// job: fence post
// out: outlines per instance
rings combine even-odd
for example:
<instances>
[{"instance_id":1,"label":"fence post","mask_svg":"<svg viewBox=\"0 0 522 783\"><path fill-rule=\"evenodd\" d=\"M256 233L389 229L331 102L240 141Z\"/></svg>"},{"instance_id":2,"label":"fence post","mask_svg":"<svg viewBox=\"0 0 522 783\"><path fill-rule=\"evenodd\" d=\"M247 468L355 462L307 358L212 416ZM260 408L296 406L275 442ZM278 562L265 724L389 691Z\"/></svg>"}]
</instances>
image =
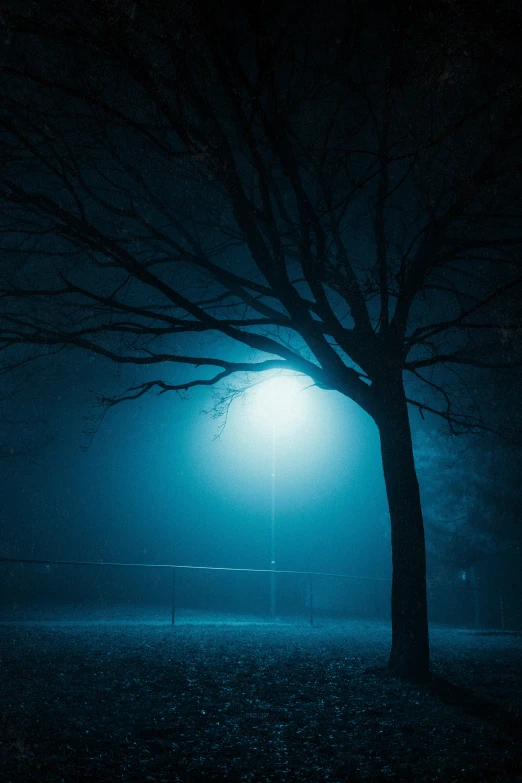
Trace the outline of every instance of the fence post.
<instances>
[{"instance_id":1,"label":"fence post","mask_svg":"<svg viewBox=\"0 0 522 783\"><path fill-rule=\"evenodd\" d=\"M501 589L500 594L500 602L501 622L501 626L503 632L505 629L504 611L503 596L503 592Z\"/></svg>"},{"instance_id":2,"label":"fence post","mask_svg":"<svg viewBox=\"0 0 522 783\"><path fill-rule=\"evenodd\" d=\"M175 624L175 614L176 592L176 570L173 566L172 571L172 593L171 598L172 602L171 607L171 625L174 626Z\"/></svg>"},{"instance_id":3,"label":"fence post","mask_svg":"<svg viewBox=\"0 0 522 783\"><path fill-rule=\"evenodd\" d=\"M475 628L479 629L481 626L481 609L480 588L473 588L474 596L474 622Z\"/></svg>"},{"instance_id":4,"label":"fence post","mask_svg":"<svg viewBox=\"0 0 522 783\"><path fill-rule=\"evenodd\" d=\"M313 628L314 623L313 612L313 577L314 576L310 575L310 624Z\"/></svg>"},{"instance_id":5,"label":"fence post","mask_svg":"<svg viewBox=\"0 0 522 783\"><path fill-rule=\"evenodd\" d=\"M474 616L474 625L476 629L480 629L481 625L481 600L479 583L475 567L471 566L469 570L470 582L470 587L473 592Z\"/></svg>"}]
</instances>

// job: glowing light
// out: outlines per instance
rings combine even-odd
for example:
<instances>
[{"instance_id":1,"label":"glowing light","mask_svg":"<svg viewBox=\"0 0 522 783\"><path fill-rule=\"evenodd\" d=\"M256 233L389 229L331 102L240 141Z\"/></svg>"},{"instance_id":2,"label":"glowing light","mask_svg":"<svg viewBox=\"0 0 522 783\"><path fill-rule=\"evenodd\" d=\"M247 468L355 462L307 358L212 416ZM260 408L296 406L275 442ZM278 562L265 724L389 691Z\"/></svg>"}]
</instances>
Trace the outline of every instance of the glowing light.
<instances>
[{"instance_id":1,"label":"glowing light","mask_svg":"<svg viewBox=\"0 0 522 783\"><path fill-rule=\"evenodd\" d=\"M310 384L310 380L298 374L274 376L255 385L252 390L252 415L264 425L270 424L281 430L294 425L304 417L306 409L304 389Z\"/></svg>"}]
</instances>

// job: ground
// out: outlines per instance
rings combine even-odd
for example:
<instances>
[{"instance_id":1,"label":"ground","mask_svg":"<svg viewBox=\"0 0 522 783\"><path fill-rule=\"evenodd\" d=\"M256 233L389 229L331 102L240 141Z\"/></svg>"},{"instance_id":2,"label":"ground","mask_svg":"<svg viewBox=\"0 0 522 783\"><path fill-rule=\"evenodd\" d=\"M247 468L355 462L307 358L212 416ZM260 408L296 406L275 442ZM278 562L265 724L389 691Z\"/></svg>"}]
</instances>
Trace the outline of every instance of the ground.
<instances>
[{"instance_id":1,"label":"ground","mask_svg":"<svg viewBox=\"0 0 522 783\"><path fill-rule=\"evenodd\" d=\"M390 642L389 626L381 623L323 621L316 627L281 621L271 624L243 617L243 622L181 613L174 628L164 616L147 613L135 622L91 620L20 622L0 623L1 690L0 695L0 781L152 781L303 782L394 781L522 781L522 730L517 726L522 709L522 635L442 628L431 629L433 669L438 678L428 687L413 686L388 675L384 669Z\"/></svg>"}]
</instances>

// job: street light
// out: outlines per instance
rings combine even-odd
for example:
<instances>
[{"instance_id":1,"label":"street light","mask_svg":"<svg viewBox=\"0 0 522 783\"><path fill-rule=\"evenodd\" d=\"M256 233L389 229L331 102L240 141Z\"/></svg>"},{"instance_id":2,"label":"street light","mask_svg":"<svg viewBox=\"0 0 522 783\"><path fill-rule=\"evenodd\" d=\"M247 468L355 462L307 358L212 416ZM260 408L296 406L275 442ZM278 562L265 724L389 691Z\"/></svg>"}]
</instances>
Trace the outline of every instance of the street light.
<instances>
[{"instance_id":1,"label":"street light","mask_svg":"<svg viewBox=\"0 0 522 783\"><path fill-rule=\"evenodd\" d=\"M270 527L270 568L273 573L270 574L270 617L274 621L276 613L276 566L275 543L276 515L276 437L278 433L287 431L290 427L295 425L304 412L302 392L306 381L302 376L292 374L274 376L267 380L256 385L254 392L254 407L256 418L264 423L269 425L271 433L271 504Z\"/></svg>"}]
</instances>

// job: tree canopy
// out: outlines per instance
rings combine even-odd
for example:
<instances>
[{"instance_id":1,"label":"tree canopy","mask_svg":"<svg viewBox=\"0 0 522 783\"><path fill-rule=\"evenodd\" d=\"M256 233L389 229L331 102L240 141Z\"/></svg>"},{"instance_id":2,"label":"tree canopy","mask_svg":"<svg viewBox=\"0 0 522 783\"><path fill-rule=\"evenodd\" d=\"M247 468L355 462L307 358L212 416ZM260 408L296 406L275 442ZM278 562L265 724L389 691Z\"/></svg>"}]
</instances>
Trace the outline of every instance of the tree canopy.
<instances>
[{"instance_id":1,"label":"tree canopy","mask_svg":"<svg viewBox=\"0 0 522 783\"><path fill-rule=\"evenodd\" d=\"M520 80L507 17L486 32L479 18L444 3L445 12L392 9L372 18L372 7L341 4L325 16L316 3L248 8L235 3L211 9L163 2L107 4L91 0L78 9L57 0L34 14L32 5L21 3L4 18L5 52L1 86L5 111L1 122L3 166L1 175L3 272L1 346L7 367L34 355L34 347L46 354L70 345L103 354L119 362L168 368L108 402L221 381L237 373L289 367L309 375L317 385L339 389L375 417L379 406L372 389L377 375L389 364L406 371L409 402L421 411L434 411L458 431L484 425L461 368L506 367L513 363L520 279ZM169 382L170 362L213 369L180 384ZM241 361L232 360L226 348L234 344L241 349ZM207 338L217 333L225 338L219 345Z\"/></svg>"}]
</instances>

